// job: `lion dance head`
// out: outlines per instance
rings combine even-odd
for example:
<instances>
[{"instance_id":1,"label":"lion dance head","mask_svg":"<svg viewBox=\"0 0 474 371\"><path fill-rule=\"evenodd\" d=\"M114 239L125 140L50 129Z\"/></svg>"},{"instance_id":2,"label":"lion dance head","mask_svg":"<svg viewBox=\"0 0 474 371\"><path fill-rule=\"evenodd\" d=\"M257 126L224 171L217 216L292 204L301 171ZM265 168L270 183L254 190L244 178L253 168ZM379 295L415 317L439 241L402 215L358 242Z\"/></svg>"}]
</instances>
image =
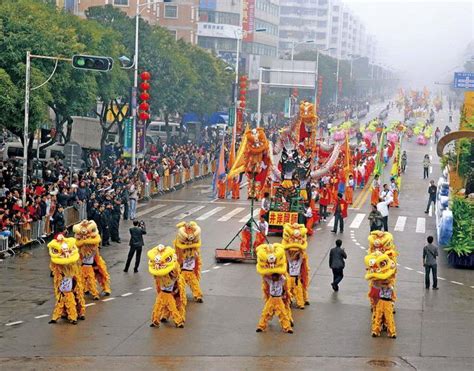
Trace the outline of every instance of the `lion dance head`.
<instances>
[{"instance_id":1,"label":"lion dance head","mask_svg":"<svg viewBox=\"0 0 474 371\"><path fill-rule=\"evenodd\" d=\"M178 233L175 240L175 248L180 249L199 249L201 246L201 229L196 222L192 221L190 222L180 222L178 225L177 223Z\"/></svg>"},{"instance_id":2,"label":"lion dance head","mask_svg":"<svg viewBox=\"0 0 474 371\"><path fill-rule=\"evenodd\" d=\"M256 268L258 273L263 276L275 274L285 274L287 267L285 252L283 245L276 243L272 244L263 244L258 247L256 251L257 255L257 263Z\"/></svg>"}]
</instances>

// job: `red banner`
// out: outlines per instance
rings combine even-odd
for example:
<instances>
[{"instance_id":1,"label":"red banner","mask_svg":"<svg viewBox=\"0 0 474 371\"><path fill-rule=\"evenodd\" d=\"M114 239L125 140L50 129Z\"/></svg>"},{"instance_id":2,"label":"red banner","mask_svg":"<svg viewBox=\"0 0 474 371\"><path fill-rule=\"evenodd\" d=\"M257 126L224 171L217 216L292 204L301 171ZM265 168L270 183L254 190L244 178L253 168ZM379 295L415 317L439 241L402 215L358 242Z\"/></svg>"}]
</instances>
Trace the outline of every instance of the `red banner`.
<instances>
[{"instance_id":1,"label":"red banner","mask_svg":"<svg viewBox=\"0 0 474 371\"><path fill-rule=\"evenodd\" d=\"M242 0L243 2L242 26L243 30L243 40L247 42L253 42L253 33L255 26L255 0Z\"/></svg>"},{"instance_id":2,"label":"red banner","mask_svg":"<svg viewBox=\"0 0 474 371\"><path fill-rule=\"evenodd\" d=\"M342 93L342 88L343 86L342 79L339 79L338 84L338 92L341 93Z\"/></svg>"}]
</instances>

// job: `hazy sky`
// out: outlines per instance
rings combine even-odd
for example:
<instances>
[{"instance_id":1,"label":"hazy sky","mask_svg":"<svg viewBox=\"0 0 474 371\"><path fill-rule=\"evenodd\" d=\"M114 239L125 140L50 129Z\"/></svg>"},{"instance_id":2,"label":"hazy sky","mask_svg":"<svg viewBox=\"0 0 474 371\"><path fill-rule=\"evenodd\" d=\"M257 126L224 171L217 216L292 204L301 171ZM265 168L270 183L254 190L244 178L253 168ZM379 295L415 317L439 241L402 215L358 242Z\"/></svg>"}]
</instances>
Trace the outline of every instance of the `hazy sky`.
<instances>
[{"instance_id":1,"label":"hazy sky","mask_svg":"<svg viewBox=\"0 0 474 371\"><path fill-rule=\"evenodd\" d=\"M359 16L366 25L370 33L376 35L380 49L380 61L409 75L411 80L420 84L427 84L448 78L454 71L455 67L460 65L460 58L470 41L474 39L474 0L420 0L416 1L402 0L342 0Z\"/></svg>"}]
</instances>

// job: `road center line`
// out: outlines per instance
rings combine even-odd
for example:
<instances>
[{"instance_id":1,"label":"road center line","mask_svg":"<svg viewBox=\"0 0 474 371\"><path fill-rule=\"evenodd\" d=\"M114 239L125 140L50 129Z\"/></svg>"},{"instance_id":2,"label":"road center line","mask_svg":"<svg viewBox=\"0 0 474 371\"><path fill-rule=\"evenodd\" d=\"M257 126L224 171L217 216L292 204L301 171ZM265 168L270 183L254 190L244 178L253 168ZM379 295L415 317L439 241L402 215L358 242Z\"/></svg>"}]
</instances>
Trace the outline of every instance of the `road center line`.
<instances>
[{"instance_id":1,"label":"road center line","mask_svg":"<svg viewBox=\"0 0 474 371\"><path fill-rule=\"evenodd\" d=\"M145 287L147 288L143 288L138 291L142 291L141 292L147 291L152 289L152 287Z\"/></svg>"},{"instance_id":2,"label":"road center line","mask_svg":"<svg viewBox=\"0 0 474 371\"><path fill-rule=\"evenodd\" d=\"M50 316L47 314L43 314L41 315L36 316L33 318L37 319L44 318Z\"/></svg>"},{"instance_id":3,"label":"road center line","mask_svg":"<svg viewBox=\"0 0 474 371\"><path fill-rule=\"evenodd\" d=\"M222 267L218 266L214 266L213 269L219 269Z\"/></svg>"},{"instance_id":4,"label":"road center line","mask_svg":"<svg viewBox=\"0 0 474 371\"><path fill-rule=\"evenodd\" d=\"M205 270L201 271L201 273L207 273L211 271L209 270Z\"/></svg>"},{"instance_id":5,"label":"road center line","mask_svg":"<svg viewBox=\"0 0 474 371\"><path fill-rule=\"evenodd\" d=\"M11 322L4 325L6 326L12 326L17 325L23 323L23 321L14 321L16 322Z\"/></svg>"},{"instance_id":6,"label":"road center line","mask_svg":"<svg viewBox=\"0 0 474 371\"><path fill-rule=\"evenodd\" d=\"M451 283L459 285L463 285L465 284L457 281L450 281Z\"/></svg>"},{"instance_id":7,"label":"road center line","mask_svg":"<svg viewBox=\"0 0 474 371\"><path fill-rule=\"evenodd\" d=\"M404 267L406 270L413 271L413 269L409 267L404 266L406 267Z\"/></svg>"},{"instance_id":8,"label":"road center line","mask_svg":"<svg viewBox=\"0 0 474 371\"><path fill-rule=\"evenodd\" d=\"M94 306L97 304L95 303L89 303L85 305L85 307Z\"/></svg>"},{"instance_id":9,"label":"road center line","mask_svg":"<svg viewBox=\"0 0 474 371\"><path fill-rule=\"evenodd\" d=\"M130 292L127 293L125 293L120 296L122 297L126 297L134 294Z\"/></svg>"},{"instance_id":10,"label":"road center line","mask_svg":"<svg viewBox=\"0 0 474 371\"><path fill-rule=\"evenodd\" d=\"M115 297L108 297L110 298L103 299L102 302L106 302L110 301L115 300Z\"/></svg>"}]
</instances>

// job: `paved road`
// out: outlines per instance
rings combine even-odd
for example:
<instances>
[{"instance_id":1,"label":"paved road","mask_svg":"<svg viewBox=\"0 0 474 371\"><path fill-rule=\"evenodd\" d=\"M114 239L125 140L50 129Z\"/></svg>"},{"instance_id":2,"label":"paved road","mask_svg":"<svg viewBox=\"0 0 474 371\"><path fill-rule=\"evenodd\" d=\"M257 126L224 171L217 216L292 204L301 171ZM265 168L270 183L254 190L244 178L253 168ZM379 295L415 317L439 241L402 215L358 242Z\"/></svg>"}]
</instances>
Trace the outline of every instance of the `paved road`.
<instances>
[{"instance_id":1,"label":"paved road","mask_svg":"<svg viewBox=\"0 0 474 371\"><path fill-rule=\"evenodd\" d=\"M427 182L422 180L422 157L426 152L436 156L433 146L420 147L413 142L404 144L408 154L408 170L403 180L400 208L390 212L389 225L394 234L400 252L398 282L397 322L398 336L396 340L370 337L370 316L363 262L368 234L368 200L357 210L350 210L344 234L336 237L342 238L349 257L340 291L335 294L330 287L331 275L328 266L328 252L336 238L330 231L331 220L319 226L309 245L311 276L310 295L311 305L303 311L295 310L295 332L292 336L281 332L275 320L267 333L257 334L255 329L262 307L260 278L251 264L215 264L214 249L225 245L247 218L249 201L213 200L208 192L209 179L192 184L181 190L139 206L139 214L147 223L149 234L145 237L148 248L160 243L171 243L175 233L175 225L183 216L198 221L203 231L203 276L204 304L189 302L186 326L182 330L167 325L155 330L148 327L155 296L152 277L147 273L145 253L138 274L122 272L127 252L127 229L131 223L122 223L122 243L102 249L112 277L112 297L89 303L86 320L75 327L62 322L54 326L47 323L53 306L51 281L48 272L49 259L45 248L35 247L20 256L0 262L0 361L3 369L79 368L116 369L148 369L152 367L179 369L284 369L291 368L338 370L384 369L391 366L403 369L436 370L467 370L473 368L474 332L474 276L472 271L456 270L447 266L444 253L439 266L440 291L424 291L421 251L427 234L435 234L434 218L424 214ZM442 129L448 113L444 111L436 118ZM435 157L432 175L435 179L440 174ZM397 112L392 112L390 119L399 117Z\"/></svg>"}]
</instances>

